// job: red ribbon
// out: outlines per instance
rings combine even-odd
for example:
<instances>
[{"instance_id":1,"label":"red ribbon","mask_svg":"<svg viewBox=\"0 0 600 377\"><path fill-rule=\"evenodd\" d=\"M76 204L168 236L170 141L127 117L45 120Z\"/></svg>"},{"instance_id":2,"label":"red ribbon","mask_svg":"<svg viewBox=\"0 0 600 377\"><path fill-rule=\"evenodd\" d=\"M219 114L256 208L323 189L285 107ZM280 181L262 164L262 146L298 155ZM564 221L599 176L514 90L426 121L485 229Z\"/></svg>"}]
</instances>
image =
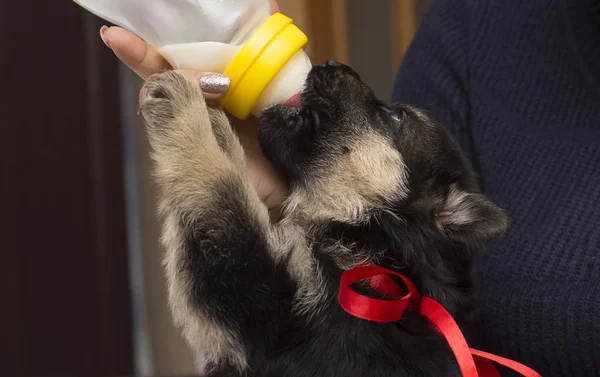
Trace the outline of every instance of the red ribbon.
<instances>
[{"instance_id":1,"label":"red ribbon","mask_svg":"<svg viewBox=\"0 0 600 377\"><path fill-rule=\"evenodd\" d=\"M401 319L406 308L418 309L421 315L428 318L446 340L454 353L463 377L500 377L499 373L490 361L503 365L517 372L526 377L542 377L537 372L517 362L488 353L470 348L458 326L452 317L440 303L428 297L421 297L415 286L407 277L387 269L375 266L360 266L347 271L342 275L338 298L339 303L346 312L361 319L377 322L393 322ZM365 279L378 292L387 296L396 298L386 300L370 298L359 294L351 289L349 285ZM389 275L394 275L401 279L406 286L408 293L403 290Z\"/></svg>"}]
</instances>

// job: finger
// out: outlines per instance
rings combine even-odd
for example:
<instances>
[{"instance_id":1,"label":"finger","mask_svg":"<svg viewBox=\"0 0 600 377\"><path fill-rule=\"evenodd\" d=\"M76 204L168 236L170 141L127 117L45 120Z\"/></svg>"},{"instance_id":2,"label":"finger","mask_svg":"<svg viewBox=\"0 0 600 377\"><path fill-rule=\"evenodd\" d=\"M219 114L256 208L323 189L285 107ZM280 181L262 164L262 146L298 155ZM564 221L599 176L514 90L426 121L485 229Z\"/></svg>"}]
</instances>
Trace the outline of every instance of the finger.
<instances>
[{"instance_id":1,"label":"finger","mask_svg":"<svg viewBox=\"0 0 600 377\"><path fill-rule=\"evenodd\" d=\"M177 72L194 79L198 84L205 98L210 101L218 99L220 97L228 91L230 87L230 79L229 77L219 73L207 72L202 72L186 69L175 70Z\"/></svg>"},{"instance_id":2,"label":"finger","mask_svg":"<svg viewBox=\"0 0 600 377\"><path fill-rule=\"evenodd\" d=\"M171 68L167 61L152 47L144 41L132 33L120 27L109 27L103 26L100 31L102 39L107 45L123 63L144 79L153 74L159 73L163 71Z\"/></svg>"},{"instance_id":3,"label":"finger","mask_svg":"<svg viewBox=\"0 0 600 377\"><path fill-rule=\"evenodd\" d=\"M201 90L207 100L215 100L220 97L228 91L230 87L230 79L229 77L219 73L204 72L200 72L188 70L180 70L179 72L194 78L198 83Z\"/></svg>"},{"instance_id":4,"label":"finger","mask_svg":"<svg viewBox=\"0 0 600 377\"><path fill-rule=\"evenodd\" d=\"M230 77L221 74L206 72L199 72L191 70L177 70L177 72L193 79L197 82L201 90L209 105L214 105L216 100L229 90L230 84ZM139 96L139 103L141 107L148 99L148 96L145 84L140 91Z\"/></svg>"}]
</instances>

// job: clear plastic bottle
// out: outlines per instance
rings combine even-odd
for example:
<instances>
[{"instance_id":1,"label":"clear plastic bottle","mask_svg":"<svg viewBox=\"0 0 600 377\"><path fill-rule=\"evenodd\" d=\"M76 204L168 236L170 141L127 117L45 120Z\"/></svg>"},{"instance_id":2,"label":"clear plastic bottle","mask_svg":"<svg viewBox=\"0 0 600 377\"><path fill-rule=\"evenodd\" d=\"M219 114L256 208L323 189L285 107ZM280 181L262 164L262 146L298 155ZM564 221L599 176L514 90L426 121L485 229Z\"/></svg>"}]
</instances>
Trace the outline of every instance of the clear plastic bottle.
<instances>
[{"instance_id":1,"label":"clear plastic bottle","mask_svg":"<svg viewBox=\"0 0 600 377\"><path fill-rule=\"evenodd\" d=\"M302 89L312 65L304 50L308 41L306 35L294 25L292 20L279 13L271 15L269 0L73 0L87 10L108 21L131 31L149 43L176 69L192 69L201 71L223 73L231 77L230 91L220 99L220 104L233 115L244 120L251 114L259 116L263 109L271 105L284 103Z\"/></svg>"}]
</instances>

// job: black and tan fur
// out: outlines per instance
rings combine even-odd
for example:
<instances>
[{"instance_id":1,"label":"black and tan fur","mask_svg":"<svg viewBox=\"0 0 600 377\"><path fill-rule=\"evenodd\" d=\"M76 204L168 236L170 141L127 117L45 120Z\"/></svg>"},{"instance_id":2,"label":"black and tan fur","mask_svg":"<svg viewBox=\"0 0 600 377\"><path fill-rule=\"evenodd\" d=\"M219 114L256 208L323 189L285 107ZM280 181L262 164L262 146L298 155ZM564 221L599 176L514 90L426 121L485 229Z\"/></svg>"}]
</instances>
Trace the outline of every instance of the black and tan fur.
<instances>
[{"instance_id":1,"label":"black and tan fur","mask_svg":"<svg viewBox=\"0 0 600 377\"><path fill-rule=\"evenodd\" d=\"M469 275L472 257L480 246L500 235L508 225L505 214L481 194L472 169L450 137L422 113L408 106L382 104L351 68L332 62L313 68L306 85L301 110L277 106L267 110L261 119L258 139L266 156L290 186L281 221L273 223L246 175L244 153L224 113L207 107L197 84L174 71L149 78L141 110L147 122L155 165L155 177L159 186L166 273L168 277L170 304L176 321L208 376L305 377L349 377L460 376L448 347L421 316L408 312L400 322L384 324L364 321L343 312L336 300L341 272L364 260L402 273L412 278L421 292L441 302L459 322L467 318L473 309L474 295ZM367 294L376 295L366 286L356 285Z\"/></svg>"}]
</instances>

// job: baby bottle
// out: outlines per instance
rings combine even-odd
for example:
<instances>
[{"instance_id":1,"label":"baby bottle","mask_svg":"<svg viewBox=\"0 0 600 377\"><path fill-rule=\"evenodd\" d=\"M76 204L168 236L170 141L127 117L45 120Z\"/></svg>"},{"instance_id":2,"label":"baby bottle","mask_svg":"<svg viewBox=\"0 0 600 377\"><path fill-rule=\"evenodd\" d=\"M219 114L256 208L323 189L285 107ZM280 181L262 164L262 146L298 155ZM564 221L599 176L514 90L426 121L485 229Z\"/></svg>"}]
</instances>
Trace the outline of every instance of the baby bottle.
<instances>
[{"instance_id":1,"label":"baby bottle","mask_svg":"<svg viewBox=\"0 0 600 377\"><path fill-rule=\"evenodd\" d=\"M150 44L176 69L191 69L225 74L231 78L230 90L220 98L220 105L238 119L245 119L252 115L259 116L266 107L276 104L282 104L301 91L312 65L304 50L308 42L306 35L287 17L280 13L271 15L269 0L74 0L87 10L108 21L131 31Z\"/></svg>"}]
</instances>

